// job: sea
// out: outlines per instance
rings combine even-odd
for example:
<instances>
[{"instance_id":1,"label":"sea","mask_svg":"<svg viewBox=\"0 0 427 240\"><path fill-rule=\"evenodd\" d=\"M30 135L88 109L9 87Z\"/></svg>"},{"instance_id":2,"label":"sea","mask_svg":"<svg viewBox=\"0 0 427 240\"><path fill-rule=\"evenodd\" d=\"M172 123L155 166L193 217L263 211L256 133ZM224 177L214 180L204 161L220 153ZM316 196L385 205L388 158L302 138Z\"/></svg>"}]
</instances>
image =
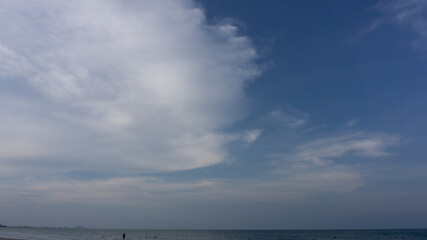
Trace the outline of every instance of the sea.
<instances>
[{"instance_id":1,"label":"sea","mask_svg":"<svg viewBox=\"0 0 427 240\"><path fill-rule=\"evenodd\" d=\"M33 240L122 240L122 234L126 233L126 240L324 240L328 239L349 240L364 240L407 239L427 240L427 229L385 230L140 230L118 229L77 229L55 228L19 228L7 227L5 228L0 228L0 237Z\"/></svg>"}]
</instances>

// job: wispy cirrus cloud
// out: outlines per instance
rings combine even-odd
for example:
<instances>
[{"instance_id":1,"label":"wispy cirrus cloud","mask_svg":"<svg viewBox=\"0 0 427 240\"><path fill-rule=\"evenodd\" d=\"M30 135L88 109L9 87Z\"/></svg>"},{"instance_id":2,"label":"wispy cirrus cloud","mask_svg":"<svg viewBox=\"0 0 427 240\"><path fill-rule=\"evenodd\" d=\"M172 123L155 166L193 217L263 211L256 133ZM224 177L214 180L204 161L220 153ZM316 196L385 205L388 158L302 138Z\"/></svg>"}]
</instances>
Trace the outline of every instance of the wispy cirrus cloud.
<instances>
[{"instance_id":1,"label":"wispy cirrus cloud","mask_svg":"<svg viewBox=\"0 0 427 240\"><path fill-rule=\"evenodd\" d=\"M319 166L326 165L340 160L340 158L352 156L355 157L372 158L385 157L391 155L386 150L388 147L397 145L402 143L400 137L383 134L379 134L359 132L335 137L322 138L301 145L296 148L296 151L293 155L289 156L289 161L301 163L303 167L306 164L310 165L313 164Z\"/></svg>"},{"instance_id":2,"label":"wispy cirrus cloud","mask_svg":"<svg viewBox=\"0 0 427 240\"><path fill-rule=\"evenodd\" d=\"M359 119L355 119L347 121L345 125L347 126L345 127L354 127L358 125L359 123Z\"/></svg>"},{"instance_id":3,"label":"wispy cirrus cloud","mask_svg":"<svg viewBox=\"0 0 427 240\"><path fill-rule=\"evenodd\" d=\"M418 35L418 39L414 43L415 47L427 48L427 18L425 14L427 10L427 2L423 0L400 0L384 1L380 0L372 9L379 12L383 15L377 19L373 22L365 29L359 34L358 38L366 34L375 30L384 25L392 24L404 28L408 29L412 31Z\"/></svg>"},{"instance_id":4,"label":"wispy cirrus cloud","mask_svg":"<svg viewBox=\"0 0 427 240\"><path fill-rule=\"evenodd\" d=\"M346 134L332 134L332 136L321 138L296 145L293 150L288 153L281 156L279 161L273 162L276 167L274 173L278 175L279 183L283 184L283 189L292 190L294 196L305 197L311 194L330 192L350 192L364 185L365 181L359 169L354 166L363 165L362 163L356 164L360 158L371 159L385 158L393 154L387 151L389 147L399 145L403 143L400 137L391 135L361 132L355 132Z\"/></svg>"},{"instance_id":5,"label":"wispy cirrus cloud","mask_svg":"<svg viewBox=\"0 0 427 240\"><path fill-rule=\"evenodd\" d=\"M114 169L118 171L165 171L189 169L207 166L223 161L228 152L224 147L232 138L220 131L245 116L246 97L242 85L258 76L259 70L253 62L257 55L248 37L238 35L236 27L226 22L219 25L211 25L206 21L204 13L191 1L74 1L70 2L46 1L4 1L0 3L0 24L2 31L0 38L0 106L2 110L0 121L0 162L22 161L35 166L47 165L75 169Z\"/></svg>"},{"instance_id":6,"label":"wispy cirrus cloud","mask_svg":"<svg viewBox=\"0 0 427 240\"><path fill-rule=\"evenodd\" d=\"M395 22L401 24L405 23L409 23L414 24L413 27L424 27L416 24L422 19L425 18L424 13L425 8L427 7L427 3L423 0L409 0L405 1L401 0L394 0L392 1L380 1L374 8L380 11L385 14L388 18L388 22Z\"/></svg>"},{"instance_id":7,"label":"wispy cirrus cloud","mask_svg":"<svg viewBox=\"0 0 427 240\"><path fill-rule=\"evenodd\" d=\"M281 110L275 110L268 113L266 117L270 120L288 127L298 127L303 125L308 122L309 116L307 113L302 112L298 110L293 109L289 108L291 109Z\"/></svg>"}]
</instances>

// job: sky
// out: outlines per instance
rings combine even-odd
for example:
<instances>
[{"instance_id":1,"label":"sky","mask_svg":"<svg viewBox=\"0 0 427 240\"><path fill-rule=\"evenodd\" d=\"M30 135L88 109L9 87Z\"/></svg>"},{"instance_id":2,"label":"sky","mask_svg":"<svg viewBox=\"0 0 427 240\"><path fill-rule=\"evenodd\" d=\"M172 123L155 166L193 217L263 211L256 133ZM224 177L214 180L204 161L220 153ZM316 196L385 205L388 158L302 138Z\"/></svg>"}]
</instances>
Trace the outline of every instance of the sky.
<instances>
[{"instance_id":1,"label":"sky","mask_svg":"<svg viewBox=\"0 0 427 240\"><path fill-rule=\"evenodd\" d=\"M427 126L427 0L366 1L314 0L261 1L249 0L214 0L104 1L1 0L0 8L0 224L63 227L85 226L90 228L187 229L337 229L360 228L427 228L427 201Z\"/></svg>"}]
</instances>

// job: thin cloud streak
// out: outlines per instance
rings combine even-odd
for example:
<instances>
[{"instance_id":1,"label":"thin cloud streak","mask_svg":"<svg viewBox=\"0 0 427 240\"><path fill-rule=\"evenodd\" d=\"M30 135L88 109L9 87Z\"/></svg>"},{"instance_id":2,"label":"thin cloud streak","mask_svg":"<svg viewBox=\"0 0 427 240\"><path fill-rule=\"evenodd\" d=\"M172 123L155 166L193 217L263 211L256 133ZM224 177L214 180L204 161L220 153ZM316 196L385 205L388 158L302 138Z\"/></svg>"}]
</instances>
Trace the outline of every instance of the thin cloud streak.
<instances>
[{"instance_id":1,"label":"thin cloud streak","mask_svg":"<svg viewBox=\"0 0 427 240\"><path fill-rule=\"evenodd\" d=\"M287 109L286 111L280 110L276 110L272 111L267 114L266 118L274 122L290 127L299 127L307 123L309 118L309 114L293 109Z\"/></svg>"},{"instance_id":2,"label":"thin cloud streak","mask_svg":"<svg viewBox=\"0 0 427 240\"><path fill-rule=\"evenodd\" d=\"M3 204L12 204L19 200L31 201L35 203L47 204L54 203L67 203L92 204L107 206L118 206L159 207L171 204L183 193L200 191L211 187L216 183L212 181L202 180L189 183L178 183L166 182L160 179L152 177L132 177L112 178L104 180L97 180L87 181L64 179L53 177L42 179L29 178L12 180L5 186L0 186L1 193L0 200ZM171 197L164 199L164 194L168 194Z\"/></svg>"},{"instance_id":3,"label":"thin cloud streak","mask_svg":"<svg viewBox=\"0 0 427 240\"><path fill-rule=\"evenodd\" d=\"M403 143L400 137L384 134L380 134L360 132L338 135L322 138L297 145L291 153L281 156L281 160L273 163L276 168L274 172L277 176L278 182L287 185L288 190L290 186L295 186L293 194L299 198L303 198L320 193L333 192L339 192L343 193L353 191L365 184L364 178L357 166L357 160L361 158L374 160L380 158L385 158L391 155L386 149Z\"/></svg>"},{"instance_id":4,"label":"thin cloud streak","mask_svg":"<svg viewBox=\"0 0 427 240\"><path fill-rule=\"evenodd\" d=\"M413 42L414 47L427 48L427 19L424 14L427 8L427 2L423 0L394 0L392 1L380 1L371 9L379 12L383 15L374 21L366 28L357 35L351 42L358 42L360 38L367 34L376 30L384 25L396 25L402 28L411 30L418 35L418 39Z\"/></svg>"},{"instance_id":5,"label":"thin cloud streak","mask_svg":"<svg viewBox=\"0 0 427 240\"><path fill-rule=\"evenodd\" d=\"M296 153L288 157L289 161L296 162L302 166L307 165L305 164L312 165L321 166L330 164L339 159L346 156L369 158L385 157L391 155L385 149L388 147L398 145L402 143L401 139L396 136L392 136L384 134L378 134L358 132L357 133L349 134L343 136L323 138L303 144L297 147Z\"/></svg>"}]
</instances>

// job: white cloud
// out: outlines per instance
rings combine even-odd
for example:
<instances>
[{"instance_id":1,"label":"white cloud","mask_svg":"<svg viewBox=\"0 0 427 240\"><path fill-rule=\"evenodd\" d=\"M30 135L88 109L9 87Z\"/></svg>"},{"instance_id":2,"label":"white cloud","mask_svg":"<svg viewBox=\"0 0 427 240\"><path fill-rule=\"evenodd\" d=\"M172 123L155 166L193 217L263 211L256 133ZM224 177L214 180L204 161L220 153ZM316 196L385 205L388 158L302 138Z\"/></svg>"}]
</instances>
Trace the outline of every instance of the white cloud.
<instances>
[{"instance_id":1,"label":"white cloud","mask_svg":"<svg viewBox=\"0 0 427 240\"><path fill-rule=\"evenodd\" d=\"M267 118L271 120L282 124L286 126L293 127L298 127L303 125L308 122L309 115L306 113L293 109L289 109L285 111L280 110L276 110L268 113Z\"/></svg>"},{"instance_id":2,"label":"white cloud","mask_svg":"<svg viewBox=\"0 0 427 240\"><path fill-rule=\"evenodd\" d=\"M298 162L303 166L306 164L312 164L320 166L329 164L340 158L348 156L355 156L369 158L374 158L387 156L390 154L384 150L391 146L400 144L401 142L399 137L382 134L371 134L359 132L360 133L349 134L337 137L322 138L308 143L303 144L297 147L296 153L289 157L290 160Z\"/></svg>"},{"instance_id":3,"label":"white cloud","mask_svg":"<svg viewBox=\"0 0 427 240\"><path fill-rule=\"evenodd\" d=\"M260 129L253 129L255 130L251 130L245 131L241 138L246 144L250 144L256 141L262 133L262 130Z\"/></svg>"},{"instance_id":4,"label":"white cloud","mask_svg":"<svg viewBox=\"0 0 427 240\"><path fill-rule=\"evenodd\" d=\"M395 0L393 1L381 1L374 7L377 9L385 13L391 17L390 21L394 21L400 23L407 21L412 21L414 17L423 17L423 10L427 7L427 3L423 0Z\"/></svg>"},{"instance_id":5,"label":"white cloud","mask_svg":"<svg viewBox=\"0 0 427 240\"><path fill-rule=\"evenodd\" d=\"M389 147L403 143L399 137L383 134L379 134L358 132L355 133L322 138L298 145L292 153L282 156L282 160L274 163L276 168L274 172L279 176L280 181L276 181L282 188L282 190L291 194L297 198L305 197L320 193L331 192L350 192L364 185L365 182L354 160L348 160L355 157L360 158L373 158L386 157L390 155L386 150Z\"/></svg>"},{"instance_id":6,"label":"white cloud","mask_svg":"<svg viewBox=\"0 0 427 240\"><path fill-rule=\"evenodd\" d=\"M368 27L363 31L361 33L358 37L375 30L380 27L386 24L390 24L397 25L404 28L408 29L418 34L419 38L414 42L414 46L423 48L427 47L427 18L425 15L427 8L427 2L423 0L394 0L390 1L379 1L377 5L373 9L378 11L382 13L382 16L376 20Z\"/></svg>"},{"instance_id":7,"label":"white cloud","mask_svg":"<svg viewBox=\"0 0 427 240\"><path fill-rule=\"evenodd\" d=\"M347 127L353 127L358 125L359 124L359 120L358 119L354 119L354 120L347 121L346 124Z\"/></svg>"},{"instance_id":8,"label":"white cloud","mask_svg":"<svg viewBox=\"0 0 427 240\"><path fill-rule=\"evenodd\" d=\"M39 166L48 160L50 165L65 166L74 169L113 169L119 171L165 171L196 168L211 165L223 161L226 153L224 146L231 138L220 131L245 116L246 100L242 85L258 75L259 71L252 61L256 58L256 53L248 38L237 34L237 28L229 24L211 25L207 23L203 12L190 1L73 1L69 2L49 1L1 1L0 6L0 24L2 31L0 38L0 109L2 109L0 121L0 160L25 161Z\"/></svg>"}]
</instances>

